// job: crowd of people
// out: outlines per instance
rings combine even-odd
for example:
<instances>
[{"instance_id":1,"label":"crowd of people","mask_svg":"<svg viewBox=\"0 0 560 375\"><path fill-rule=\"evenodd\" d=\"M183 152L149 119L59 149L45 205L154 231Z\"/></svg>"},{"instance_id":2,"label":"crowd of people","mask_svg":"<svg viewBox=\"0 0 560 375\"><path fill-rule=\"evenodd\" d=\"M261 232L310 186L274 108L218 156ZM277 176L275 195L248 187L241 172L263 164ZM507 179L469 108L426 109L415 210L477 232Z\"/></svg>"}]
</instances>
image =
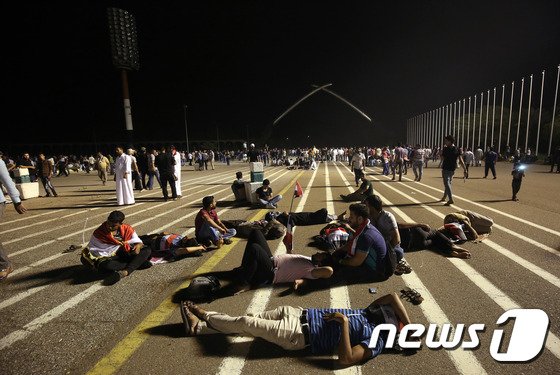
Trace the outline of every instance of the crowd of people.
<instances>
[{"instance_id":1,"label":"crowd of people","mask_svg":"<svg viewBox=\"0 0 560 375\"><path fill-rule=\"evenodd\" d=\"M234 236L246 237L247 241L240 266L228 272L231 285L213 292L212 298L233 295L265 285L287 283L298 293L358 283L383 282L392 276L409 273L413 270L404 257L406 253L428 249L450 257L469 259L472 253L459 245L467 241L482 241L491 231L492 219L470 211L459 211L447 215L441 227L434 229L423 223L397 222L394 216L385 210L381 199L375 192L365 172L366 166L380 166L383 174L399 180L412 168L415 182L420 182L429 161L439 161L444 187L443 200L447 206L453 204L452 180L457 168L462 168L464 178L469 178L469 167L484 165L484 179L490 174L497 179L495 165L500 156L491 146L485 151L458 148L452 136L445 136L443 148L398 144L394 147L271 149L256 150L253 144L240 152L202 150L184 154L171 145L157 150L115 148L115 158L110 154L76 158L72 156L47 157L43 153L32 159L26 152L16 163L4 154L0 163L0 180L18 213L26 212L10 175L15 168L28 168L31 181L41 180L47 196L58 196L52 177L69 175L69 169L90 173L95 170L104 186L113 175L119 205L135 204L134 190L154 189L154 179L160 184L164 200L181 198L181 166L192 165L197 170L214 170L216 161L229 164L231 159L313 169L317 161L345 161L352 169L357 190L340 198L351 203L343 214L336 215L324 209L313 212L270 212L257 223L222 221L216 211L217 202L214 196L205 196L194 220L194 237L165 232L139 235L131 225L125 223L125 214L117 209L94 231L80 258L83 265L104 276L104 284L112 285L140 269L190 256L201 256L208 251L232 244ZM311 349L312 354L330 354L337 351L339 364L346 365L360 363L381 353L384 346L383 337L371 344L370 337L375 326L382 323L391 324L399 329L411 321L399 297L393 293L379 298L363 309L324 309L284 306L252 316L233 317L219 312L207 311L190 300L181 301L180 310L186 335L239 334L262 338L289 350ZM324 225L317 235L329 246L310 256L296 254L290 246L286 254L273 256L267 241L287 234L287 226ZM274 194L269 180L265 179L255 193L262 208L274 210L283 196ZM513 153L512 199L516 201L524 175L521 156ZM237 172L231 188L237 201L247 200L242 172ZM14 270L0 242L0 279L5 278ZM412 289L402 293L415 304L423 302L420 294ZM560 147L552 158L552 170L560 157ZM0 194L0 217L4 210L5 197Z\"/></svg>"}]
</instances>

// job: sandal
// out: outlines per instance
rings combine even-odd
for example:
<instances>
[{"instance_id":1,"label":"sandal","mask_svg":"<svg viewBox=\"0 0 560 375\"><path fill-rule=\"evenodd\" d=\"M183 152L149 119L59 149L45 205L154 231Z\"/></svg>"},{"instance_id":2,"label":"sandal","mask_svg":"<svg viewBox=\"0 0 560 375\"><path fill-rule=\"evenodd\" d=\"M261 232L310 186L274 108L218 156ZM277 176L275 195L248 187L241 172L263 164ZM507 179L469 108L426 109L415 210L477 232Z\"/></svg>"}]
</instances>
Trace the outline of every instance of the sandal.
<instances>
[{"instance_id":1,"label":"sandal","mask_svg":"<svg viewBox=\"0 0 560 375\"><path fill-rule=\"evenodd\" d=\"M401 290L401 298L406 298L407 300L415 305L417 305L421 304L424 299L419 292L414 289L408 288L409 289L405 289Z\"/></svg>"},{"instance_id":2,"label":"sandal","mask_svg":"<svg viewBox=\"0 0 560 375\"><path fill-rule=\"evenodd\" d=\"M395 275L399 275L399 276L403 274L408 274L412 272L412 269L408 263L403 259L398 263L394 272Z\"/></svg>"}]
</instances>

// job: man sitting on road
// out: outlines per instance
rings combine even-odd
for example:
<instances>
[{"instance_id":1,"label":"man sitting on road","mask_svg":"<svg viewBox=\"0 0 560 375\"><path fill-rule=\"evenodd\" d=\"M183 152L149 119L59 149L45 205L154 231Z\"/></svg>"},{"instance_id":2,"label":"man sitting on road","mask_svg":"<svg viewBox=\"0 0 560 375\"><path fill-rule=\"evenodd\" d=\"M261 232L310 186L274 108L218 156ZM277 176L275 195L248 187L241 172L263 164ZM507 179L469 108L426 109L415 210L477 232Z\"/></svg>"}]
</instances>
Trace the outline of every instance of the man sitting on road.
<instances>
[{"instance_id":1,"label":"man sitting on road","mask_svg":"<svg viewBox=\"0 0 560 375\"><path fill-rule=\"evenodd\" d=\"M371 336L376 325L384 323L396 326L398 331L401 324L411 324L410 319L402 303L396 294L389 294L377 299L366 309L304 308L299 307L283 306L251 316L242 316L234 317L226 314L205 310L189 301L181 302L180 309L186 336L198 336L211 334L242 335L261 338L277 345L286 350L301 350L310 347L312 355L331 355L336 352L338 356L337 361L339 365L348 366L360 363L375 357L383 351L385 344L383 335L370 347Z\"/></svg>"},{"instance_id":2,"label":"man sitting on road","mask_svg":"<svg viewBox=\"0 0 560 375\"><path fill-rule=\"evenodd\" d=\"M373 187L372 182L368 180L365 174L360 175L360 179L362 182L358 190L353 193L346 195L341 194L340 196L344 201L349 202L358 201L363 202L366 197L373 195Z\"/></svg>"},{"instance_id":3,"label":"man sitting on road","mask_svg":"<svg viewBox=\"0 0 560 375\"><path fill-rule=\"evenodd\" d=\"M195 234L198 242L208 247L212 245L219 249L224 244L231 244L232 242L231 238L236 235L235 229L228 229L220 220L216 211L216 202L214 196L205 196L202 201L203 208L198 213L195 219Z\"/></svg>"},{"instance_id":4,"label":"man sitting on road","mask_svg":"<svg viewBox=\"0 0 560 375\"><path fill-rule=\"evenodd\" d=\"M244 201L246 200L245 191L245 182L243 179L243 175L241 171L237 171L239 172L236 172L236 180L234 180L231 186L231 188L235 198L235 201L238 202Z\"/></svg>"},{"instance_id":5,"label":"man sitting on road","mask_svg":"<svg viewBox=\"0 0 560 375\"><path fill-rule=\"evenodd\" d=\"M393 214L384 210L382 200L377 194L366 198L365 203L368 208L370 221L380 232L383 236L388 246L392 247L396 255L396 259L398 263L395 272L398 275L411 272L411 268L404 258L404 251L401 246L401 240L399 232L399 227Z\"/></svg>"},{"instance_id":6,"label":"man sitting on road","mask_svg":"<svg viewBox=\"0 0 560 375\"><path fill-rule=\"evenodd\" d=\"M385 240L381 234L373 225L370 221L368 209L366 205L356 203L349 206L350 214L348 220L350 225L355 231L351 240L339 249L335 250L333 255L339 259L338 262L342 267L335 271L337 278L342 278L349 281L365 282L372 281L383 281L388 279L392 275L396 265L396 260L394 257L394 252L389 253ZM391 268L390 272L386 271Z\"/></svg>"},{"instance_id":7,"label":"man sitting on road","mask_svg":"<svg viewBox=\"0 0 560 375\"><path fill-rule=\"evenodd\" d=\"M270 182L267 178L263 180L263 185L256 190L257 197L261 204L265 207L271 209L277 208L277 203L282 199L281 195L272 196L272 189L270 186Z\"/></svg>"},{"instance_id":8,"label":"man sitting on road","mask_svg":"<svg viewBox=\"0 0 560 375\"><path fill-rule=\"evenodd\" d=\"M113 284L117 282L122 278L128 276L135 270L143 266L149 267L148 260L151 254L150 248L145 246L132 227L127 224L123 224L125 217L124 213L120 211L113 211L109 215L106 221L97 228L93 233L88 245L83 251L81 256L81 260L84 265L91 266L103 273L109 273L109 277L105 280L106 284Z\"/></svg>"}]
</instances>

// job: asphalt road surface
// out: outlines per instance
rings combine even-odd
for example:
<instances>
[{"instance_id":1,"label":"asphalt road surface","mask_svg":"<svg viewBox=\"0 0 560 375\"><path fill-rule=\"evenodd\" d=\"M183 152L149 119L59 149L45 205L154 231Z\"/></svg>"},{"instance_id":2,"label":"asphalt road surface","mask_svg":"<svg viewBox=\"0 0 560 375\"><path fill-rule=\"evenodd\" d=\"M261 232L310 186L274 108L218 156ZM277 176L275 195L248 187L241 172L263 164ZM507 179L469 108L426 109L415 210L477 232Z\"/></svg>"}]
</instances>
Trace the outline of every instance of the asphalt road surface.
<instances>
[{"instance_id":1,"label":"asphalt road surface","mask_svg":"<svg viewBox=\"0 0 560 375\"><path fill-rule=\"evenodd\" d=\"M299 295L290 292L288 284L265 288L214 301L204 308L238 315L289 305L307 307L366 307L376 296L399 291L407 286L417 289L426 300L419 306L404 302L413 321L419 323L486 324L486 330L480 334L480 346L474 350L432 350L424 347L414 356L385 353L362 365L343 369L336 367L332 357L315 357L303 352L287 352L265 341L216 335L202 338L184 337L180 313L172 297L196 273L231 269L239 265L245 244L245 240L235 240L233 244L203 255L138 271L113 286L102 286L100 277L81 266L78 252L63 252L70 246L87 242L92 232L116 206L113 181L103 186L95 174L53 178L59 194L60 198L41 198L25 201L28 213L20 216L9 205L0 225L0 237L17 269L0 286L0 374L111 374L186 374L308 374L312 373L511 374L560 374L560 174L549 174L547 166L529 166L517 202L511 202L511 164L499 163L497 180L482 178L483 168L471 168L471 179L454 179L455 206L447 207L436 201L442 196L442 181L436 165L431 163L420 183L414 182L411 170L400 183L381 175L378 168L367 168L376 192L399 221L417 221L436 227L442 225L444 214L460 209L468 209L492 217L496 224L490 237L482 243L463 245L473 254L470 260L447 258L430 251L413 252L405 255L413 270L411 274L392 277L384 283L351 285ZM177 201L163 202L160 190L136 192L136 205L122 207L126 220L139 234L160 231L191 234L202 197L213 194L218 200L221 219L263 218L266 210L233 206L230 185L238 169L248 176L248 164L235 164L229 167L219 164L214 171L195 172L188 167L182 168L183 198ZM317 171L287 170L282 167L266 167L265 177L270 179L275 192L285 191L278 210L288 210L294 182L299 180L305 194L294 201L294 211L312 211L326 206L330 212L340 213L348 207L338 196L355 189L353 176L345 163L320 163ZM550 325L545 347L536 359L527 363L500 363L490 356L490 343L495 329L503 328L507 336L512 330L513 322L499 328L495 321L506 311L514 308L541 309L548 314ZM310 255L317 250L306 245L322 226L296 227L294 234L294 252ZM272 252L286 252L281 240L270 241ZM368 287L377 287L377 295L368 293Z\"/></svg>"}]
</instances>

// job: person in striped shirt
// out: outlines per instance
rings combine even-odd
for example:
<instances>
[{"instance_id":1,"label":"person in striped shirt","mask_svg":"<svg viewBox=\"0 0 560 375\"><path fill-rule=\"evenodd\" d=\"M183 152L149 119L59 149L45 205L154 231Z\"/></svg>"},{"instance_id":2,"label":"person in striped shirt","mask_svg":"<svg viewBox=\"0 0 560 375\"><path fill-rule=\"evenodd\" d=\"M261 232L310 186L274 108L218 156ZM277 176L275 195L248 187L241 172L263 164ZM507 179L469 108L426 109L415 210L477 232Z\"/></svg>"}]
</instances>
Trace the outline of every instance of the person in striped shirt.
<instances>
[{"instance_id":1,"label":"person in striped shirt","mask_svg":"<svg viewBox=\"0 0 560 375\"><path fill-rule=\"evenodd\" d=\"M371 343L371 336L376 325L384 323L396 325L398 332L402 326L412 323L399 297L394 293L379 297L365 309L315 308L304 309L300 307L283 306L251 316L232 316L222 313L205 310L190 301L181 301L180 308L186 336L195 336L217 334L239 335L262 338L287 350L308 350L313 355L327 355L338 354L337 361L339 365L348 366L364 362L379 355L384 349L386 336L380 335L377 342Z\"/></svg>"}]
</instances>

